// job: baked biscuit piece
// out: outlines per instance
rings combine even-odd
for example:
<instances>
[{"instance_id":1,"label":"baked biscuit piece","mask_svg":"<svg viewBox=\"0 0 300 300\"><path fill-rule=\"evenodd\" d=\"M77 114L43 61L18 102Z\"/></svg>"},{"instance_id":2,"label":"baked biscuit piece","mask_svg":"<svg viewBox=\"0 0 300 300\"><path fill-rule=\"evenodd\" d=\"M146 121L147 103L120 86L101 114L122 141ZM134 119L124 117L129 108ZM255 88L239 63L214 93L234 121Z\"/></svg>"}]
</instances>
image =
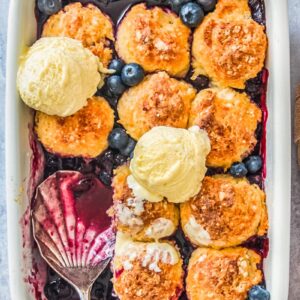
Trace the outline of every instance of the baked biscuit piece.
<instances>
[{"instance_id":1,"label":"baked biscuit piece","mask_svg":"<svg viewBox=\"0 0 300 300\"><path fill-rule=\"evenodd\" d=\"M143 241L159 240L160 239L172 235L175 231L179 222L179 213L177 207L172 203L166 201L156 202L149 202L134 196L131 189L128 187L127 178L130 174L129 168L126 164L116 169L112 185L114 189L113 199L114 203L114 207L113 209L117 230L130 235L134 240Z\"/></svg>"},{"instance_id":2,"label":"baked biscuit piece","mask_svg":"<svg viewBox=\"0 0 300 300\"><path fill-rule=\"evenodd\" d=\"M177 300L183 289L183 278L184 272L182 266L182 260L178 251L171 243L151 243L123 242L121 246L117 236L115 255L113 262L113 268L114 272L113 281L114 289L117 295L120 300Z\"/></svg>"},{"instance_id":3,"label":"baked biscuit piece","mask_svg":"<svg viewBox=\"0 0 300 300\"><path fill-rule=\"evenodd\" d=\"M36 112L35 123L35 130L39 140L48 151L63 156L81 156L87 158L92 158L97 156L108 147L108 136L113 127L114 121L114 113L105 99L101 97L92 97L88 102L87 106L84 107L73 115L64 118L60 117L47 115L41 112Z\"/></svg>"},{"instance_id":4,"label":"baked biscuit piece","mask_svg":"<svg viewBox=\"0 0 300 300\"><path fill-rule=\"evenodd\" d=\"M194 245L201 246L207 246L215 248L224 248L238 245L244 242L254 235L260 234L262 235L266 233L268 225L265 198L265 193L256 185L251 185L246 178L240 179L227 175L216 175L211 177L205 177L199 194L180 206L181 225L186 236Z\"/></svg>"},{"instance_id":5,"label":"baked biscuit piece","mask_svg":"<svg viewBox=\"0 0 300 300\"><path fill-rule=\"evenodd\" d=\"M152 72L161 70L166 71L172 76L180 77L184 77L188 71L190 63L190 48L189 39L191 31L183 24L178 16L170 11L167 11L159 7L147 8L145 4L139 4L132 7L126 14L118 28L116 43L116 49L119 55L126 63L130 63L134 62L140 64L148 72Z\"/></svg>"},{"instance_id":6,"label":"baked biscuit piece","mask_svg":"<svg viewBox=\"0 0 300 300\"><path fill-rule=\"evenodd\" d=\"M164 72L159 72L157 73L146 76L144 80L138 85L129 89L123 94L118 103L119 122L124 126L126 130L133 138L137 140L145 133L155 126L167 126L179 128L186 128L188 124L188 120L191 103L196 94L195 89L189 84L185 82L170 78L168 74Z\"/></svg>"},{"instance_id":7,"label":"baked biscuit piece","mask_svg":"<svg viewBox=\"0 0 300 300\"><path fill-rule=\"evenodd\" d=\"M216 250L205 248L199 248L194 251L189 262L188 269L188 274L186 280L186 289L189 300L243 300L247 299L247 294L251 287L258 284L263 280L263 276L262 271L257 267L261 262L261 257L255 252L246 248L229 248L222 250Z\"/></svg>"},{"instance_id":8,"label":"baked biscuit piece","mask_svg":"<svg viewBox=\"0 0 300 300\"><path fill-rule=\"evenodd\" d=\"M194 75L195 77L201 74L208 76L212 79L215 84L221 87L230 87L242 89L245 88L245 81L256 76L263 67L265 59L267 44L267 39L264 30L264 26L257 24L251 17L251 13L248 4L248 0L219 0L214 12L207 15L204 20L195 31L194 35L192 48Z\"/></svg>"},{"instance_id":9,"label":"baked biscuit piece","mask_svg":"<svg viewBox=\"0 0 300 300\"><path fill-rule=\"evenodd\" d=\"M63 36L72 38L81 41L83 45L94 53L94 55L98 56L103 65L107 67L112 57L111 41L114 41L114 32L112 22L108 16L102 13L100 9L91 4L84 6L79 2L75 2L66 6L59 12L49 17L49 18L44 25L43 29L42 36L47 37Z\"/></svg>"},{"instance_id":10,"label":"baked biscuit piece","mask_svg":"<svg viewBox=\"0 0 300 300\"><path fill-rule=\"evenodd\" d=\"M231 89L224 89L213 88L200 91L192 103L191 108L189 122L189 126L197 125L201 128L206 130L211 142L211 151L207 158L207 166L212 167L222 167L226 169L230 167L235 162L239 162L249 155L254 148L257 142L256 135L256 128L262 117L261 111L255 103L251 102L248 96L244 93L239 93Z\"/></svg>"}]
</instances>

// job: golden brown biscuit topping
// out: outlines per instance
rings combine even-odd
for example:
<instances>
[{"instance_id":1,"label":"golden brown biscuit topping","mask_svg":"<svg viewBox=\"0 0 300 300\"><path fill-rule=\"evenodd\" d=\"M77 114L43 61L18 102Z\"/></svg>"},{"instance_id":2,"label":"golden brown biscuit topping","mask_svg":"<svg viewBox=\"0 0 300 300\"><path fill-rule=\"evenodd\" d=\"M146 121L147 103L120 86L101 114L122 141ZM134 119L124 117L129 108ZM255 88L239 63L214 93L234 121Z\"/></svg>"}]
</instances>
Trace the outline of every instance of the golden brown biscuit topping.
<instances>
[{"instance_id":1,"label":"golden brown biscuit topping","mask_svg":"<svg viewBox=\"0 0 300 300\"><path fill-rule=\"evenodd\" d=\"M231 89L219 89L215 88L203 90L198 94L192 104L189 122L189 126L197 125L201 128L206 130L209 136L211 143L211 151L207 158L207 165L211 167L222 167L226 169L230 167L235 162L239 162L244 158L251 153L257 142L255 133L258 123L261 121L262 115L261 111L256 104L252 103L245 93L239 93Z\"/></svg>"},{"instance_id":2,"label":"golden brown biscuit topping","mask_svg":"<svg viewBox=\"0 0 300 300\"><path fill-rule=\"evenodd\" d=\"M215 250L202 248L198 248L193 254L188 267L187 286L187 292L190 300L194 300L198 299L205 300L242 300L246 299L248 290L253 286L261 282L262 278L262 272L257 268L261 261L261 257L253 251L245 248L229 248L222 250Z\"/></svg>"},{"instance_id":3,"label":"golden brown biscuit topping","mask_svg":"<svg viewBox=\"0 0 300 300\"><path fill-rule=\"evenodd\" d=\"M76 39L82 42L83 46L89 48L95 55L99 57L104 66L107 66L112 57L112 51L110 48L110 41L114 41L114 34L112 22L109 17L104 14L95 6L91 4L84 6L79 2L77 2L65 6L60 12L49 17L43 28L42 36L46 37L55 36L64 36Z\"/></svg>"},{"instance_id":4,"label":"golden brown biscuit topping","mask_svg":"<svg viewBox=\"0 0 300 300\"><path fill-rule=\"evenodd\" d=\"M193 64L195 76L200 74L209 75L217 86L225 87L244 88L246 79L254 78L263 67L267 45L267 40L263 27L251 19L250 9L247 4L247 0L236 1L232 0L220 0L215 11L207 16L203 22L196 30L194 34L193 51Z\"/></svg>"},{"instance_id":5,"label":"golden brown biscuit topping","mask_svg":"<svg viewBox=\"0 0 300 300\"><path fill-rule=\"evenodd\" d=\"M259 230L262 235L266 233L267 227L265 197L264 192L256 185L250 185L247 179L239 179L226 175L216 175L212 177L205 177L203 181L200 193L188 202L181 206L182 225L186 234L189 236L189 232L185 228L188 219L193 216L198 224L200 224L208 233L211 240L208 245L216 248L233 246L244 242L252 236L256 235ZM193 240L192 236L192 242L198 242Z\"/></svg>"},{"instance_id":6,"label":"golden brown biscuit topping","mask_svg":"<svg viewBox=\"0 0 300 300\"><path fill-rule=\"evenodd\" d=\"M156 299L167 300L171 299L171 297L176 295L176 289L182 288L178 284L173 282L173 277L170 278L171 270L173 266L167 265L163 267L164 271L159 273L151 271L148 269L141 266L141 263L135 262L133 265L133 269L124 276L121 274L119 278L114 282L114 286L116 290L122 289L122 292L118 292L122 300L130 300L134 299L139 300L142 298L151 300ZM161 264L159 268L162 268Z\"/></svg>"},{"instance_id":7,"label":"golden brown biscuit topping","mask_svg":"<svg viewBox=\"0 0 300 300\"><path fill-rule=\"evenodd\" d=\"M145 263L151 258L148 258L146 253L143 253L130 262L130 268L122 267L127 257L121 256L115 256L113 264L114 266L114 277L113 281L115 290L120 299L124 300L141 299L141 298L150 300L157 299L166 300L177 299L183 288L183 275L182 262L181 258L176 264L165 263L161 261L157 262L158 270L152 270L152 267L146 266ZM133 250L127 254L128 256L135 251Z\"/></svg>"},{"instance_id":8,"label":"golden brown biscuit topping","mask_svg":"<svg viewBox=\"0 0 300 300\"><path fill-rule=\"evenodd\" d=\"M143 4L139 4L131 8L126 15L119 26L117 34L116 49L118 53L127 63L134 62L141 64L147 72L152 72L160 70L164 70L173 76L184 77L188 70L190 61L189 52L189 43L190 29L183 24L178 16L169 11L167 12L160 7L156 7L149 9Z\"/></svg>"},{"instance_id":9,"label":"golden brown biscuit topping","mask_svg":"<svg viewBox=\"0 0 300 300\"><path fill-rule=\"evenodd\" d=\"M96 157L109 146L107 139L109 134L113 127L114 119L114 113L105 99L100 97L94 97L88 100L88 104L83 108L73 115L64 118L55 116L50 116L40 112L36 112L35 124L36 124L35 128L38 138L47 150L63 156L81 156L89 158Z\"/></svg>"},{"instance_id":10,"label":"golden brown biscuit topping","mask_svg":"<svg viewBox=\"0 0 300 300\"><path fill-rule=\"evenodd\" d=\"M171 78L164 71L147 76L144 81L135 87L131 88L124 93L120 99L118 105L119 121L133 138L138 139L146 132L156 126L167 126L179 128L186 128L188 124L188 115L190 110L191 102L195 96L195 91L192 86L182 81Z\"/></svg>"}]
</instances>

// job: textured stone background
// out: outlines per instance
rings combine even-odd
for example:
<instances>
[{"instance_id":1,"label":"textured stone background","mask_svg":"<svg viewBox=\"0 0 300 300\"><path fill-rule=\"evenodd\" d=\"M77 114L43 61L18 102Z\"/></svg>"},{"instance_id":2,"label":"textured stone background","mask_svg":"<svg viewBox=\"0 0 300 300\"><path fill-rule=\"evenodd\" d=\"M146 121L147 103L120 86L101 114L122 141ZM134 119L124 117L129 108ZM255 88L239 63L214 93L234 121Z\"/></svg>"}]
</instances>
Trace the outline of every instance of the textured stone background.
<instances>
[{"instance_id":1,"label":"textured stone background","mask_svg":"<svg viewBox=\"0 0 300 300\"><path fill-rule=\"evenodd\" d=\"M290 286L289 300L300 300L300 170L297 166L296 161L296 150L294 146L292 148L292 209L291 232L291 241ZM300 11L300 0L290 0L289 3L290 37L291 52L291 76L292 106L292 111L293 113L295 94L295 89L298 83L300 84L300 17L299 19Z\"/></svg>"},{"instance_id":2,"label":"textured stone background","mask_svg":"<svg viewBox=\"0 0 300 300\"><path fill-rule=\"evenodd\" d=\"M6 231L6 218L4 192L4 117L4 113L5 73L6 34L7 16L9 0L0 0L0 65L1 69L0 76L0 161L0 300L9 300L8 292L7 269ZM289 300L300 300L300 172L296 164L296 153L294 145L292 151L292 212L291 235L290 293ZM295 92L295 87L300 80L300 0L289 0L290 26L291 50L291 76L292 98L294 100ZM22 300L20 299L12 299L15 300ZM292 107L293 109L293 100Z\"/></svg>"}]
</instances>

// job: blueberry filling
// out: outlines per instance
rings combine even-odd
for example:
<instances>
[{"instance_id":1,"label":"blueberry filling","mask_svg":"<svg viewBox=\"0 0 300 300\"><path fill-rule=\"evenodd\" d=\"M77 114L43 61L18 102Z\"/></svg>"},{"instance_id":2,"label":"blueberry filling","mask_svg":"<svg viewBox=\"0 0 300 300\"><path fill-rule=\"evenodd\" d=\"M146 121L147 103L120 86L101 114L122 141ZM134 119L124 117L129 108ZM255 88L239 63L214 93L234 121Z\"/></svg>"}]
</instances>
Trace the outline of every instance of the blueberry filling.
<instances>
[{"instance_id":1,"label":"blueberry filling","mask_svg":"<svg viewBox=\"0 0 300 300\"><path fill-rule=\"evenodd\" d=\"M45 286L44 289L45 296L46 296L48 300L52 300L69 299L77 299L73 297L76 293L73 287L71 286L65 281L61 278L59 276L56 280L48 282Z\"/></svg>"},{"instance_id":2,"label":"blueberry filling","mask_svg":"<svg viewBox=\"0 0 300 300\"><path fill-rule=\"evenodd\" d=\"M249 0L249 6L251 10L252 14L252 18L258 23L264 25L266 24L265 19L265 7L264 0Z\"/></svg>"},{"instance_id":3,"label":"blueberry filling","mask_svg":"<svg viewBox=\"0 0 300 300\"><path fill-rule=\"evenodd\" d=\"M49 267L48 268L48 275L47 282L44 289L44 292L48 300L79 300L79 296L73 287L68 283L64 280ZM109 265L98 278L94 284L92 288L91 296L91 300L113 300L118 298L113 295L113 286L111 281L112 275Z\"/></svg>"}]
</instances>

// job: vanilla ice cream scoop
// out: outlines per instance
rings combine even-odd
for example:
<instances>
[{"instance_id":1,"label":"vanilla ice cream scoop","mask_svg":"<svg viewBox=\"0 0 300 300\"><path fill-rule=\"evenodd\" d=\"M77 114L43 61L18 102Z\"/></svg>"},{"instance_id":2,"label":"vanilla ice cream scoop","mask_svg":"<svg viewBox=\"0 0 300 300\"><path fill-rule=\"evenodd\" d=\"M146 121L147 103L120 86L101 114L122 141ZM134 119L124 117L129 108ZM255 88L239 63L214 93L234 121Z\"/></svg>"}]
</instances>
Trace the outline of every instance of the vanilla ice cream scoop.
<instances>
[{"instance_id":1,"label":"vanilla ice cream scoop","mask_svg":"<svg viewBox=\"0 0 300 300\"><path fill-rule=\"evenodd\" d=\"M138 142L134 151L134 155L130 164L130 168L132 175L128 177L128 184L133 189L133 193L148 200L153 202L162 200L164 196L169 202L180 203L187 201L198 193L201 187L201 183L207 170L205 165L206 157L210 151L210 142L206 132L195 125L189 129L181 129L169 127L159 126L153 128L141 137Z\"/></svg>"},{"instance_id":2,"label":"vanilla ice cream scoop","mask_svg":"<svg viewBox=\"0 0 300 300\"><path fill-rule=\"evenodd\" d=\"M100 63L98 58L89 50L83 47L81 42L65 37L50 37L39 39L28 51L21 59L17 77L17 84L21 97L26 104L32 108L50 115L55 115L63 117L71 115L78 111L87 104L87 99L94 95L103 79L99 71Z\"/></svg>"}]
</instances>

